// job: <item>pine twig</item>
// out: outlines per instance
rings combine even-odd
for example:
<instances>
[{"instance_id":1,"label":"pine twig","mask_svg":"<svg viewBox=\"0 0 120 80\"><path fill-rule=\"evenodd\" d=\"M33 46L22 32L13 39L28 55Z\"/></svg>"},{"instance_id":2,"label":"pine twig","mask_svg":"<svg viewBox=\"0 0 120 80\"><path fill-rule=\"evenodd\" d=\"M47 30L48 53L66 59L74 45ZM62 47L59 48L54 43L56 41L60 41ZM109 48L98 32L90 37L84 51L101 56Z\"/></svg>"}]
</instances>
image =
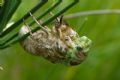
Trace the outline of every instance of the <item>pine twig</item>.
<instances>
[{"instance_id":1,"label":"pine twig","mask_svg":"<svg viewBox=\"0 0 120 80\"><path fill-rule=\"evenodd\" d=\"M67 19L80 17L85 16L98 15L102 15L115 14L120 14L120 9L114 9L112 10L93 10L80 12L69 14L65 16L64 15L64 19Z\"/></svg>"}]
</instances>

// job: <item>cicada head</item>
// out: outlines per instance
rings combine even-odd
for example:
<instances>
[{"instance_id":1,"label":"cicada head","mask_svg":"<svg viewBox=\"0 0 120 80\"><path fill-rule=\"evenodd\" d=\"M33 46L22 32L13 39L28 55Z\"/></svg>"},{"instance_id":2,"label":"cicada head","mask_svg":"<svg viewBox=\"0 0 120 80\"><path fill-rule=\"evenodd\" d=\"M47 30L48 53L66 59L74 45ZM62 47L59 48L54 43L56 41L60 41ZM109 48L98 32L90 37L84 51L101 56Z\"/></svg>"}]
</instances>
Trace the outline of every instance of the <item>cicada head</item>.
<instances>
[{"instance_id":1,"label":"cicada head","mask_svg":"<svg viewBox=\"0 0 120 80\"><path fill-rule=\"evenodd\" d=\"M81 37L75 36L73 37L71 37L70 40L71 40L69 44L70 48L69 46L68 49L66 56L69 60L68 59L68 64L71 65L77 65L84 61L86 58L88 54L88 52L91 46L92 42L90 39L85 36Z\"/></svg>"}]
</instances>

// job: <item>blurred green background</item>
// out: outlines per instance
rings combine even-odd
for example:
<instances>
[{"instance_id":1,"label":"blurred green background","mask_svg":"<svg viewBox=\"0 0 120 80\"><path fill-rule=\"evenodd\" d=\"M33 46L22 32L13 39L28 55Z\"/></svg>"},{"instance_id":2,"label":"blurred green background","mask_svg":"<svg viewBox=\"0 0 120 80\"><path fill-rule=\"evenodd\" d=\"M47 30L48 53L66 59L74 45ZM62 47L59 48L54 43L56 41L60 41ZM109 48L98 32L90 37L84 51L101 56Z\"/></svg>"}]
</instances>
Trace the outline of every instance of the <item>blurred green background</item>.
<instances>
[{"instance_id":1,"label":"blurred green background","mask_svg":"<svg viewBox=\"0 0 120 80\"><path fill-rule=\"evenodd\" d=\"M77 66L72 67L63 65L64 64L53 64L46 60L41 57L34 56L29 54L23 50L19 43L16 44L11 47L8 48L3 50L0 50L0 64L4 69L5 70L0 70L0 80L120 80L120 61L119 63L120 57L120 15L94 15L92 16L80 17L67 20L72 27L78 32L80 36L84 35L89 37L93 41L93 45L86 60L81 64ZM81 0L79 3L65 13L65 15L72 13L80 12L88 10L112 9L119 9L120 7L120 0ZM19 19L28 11L40 1L38 0L23 0L19 8L18 8L11 21L15 21ZM54 13L60 9L65 5L69 4L72 0L63 0L63 4L53 11ZM41 11L48 8L55 0L50 0ZM79 29L85 18L87 18L88 19L81 31ZM36 15L40 15L40 11L37 12Z\"/></svg>"}]
</instances>

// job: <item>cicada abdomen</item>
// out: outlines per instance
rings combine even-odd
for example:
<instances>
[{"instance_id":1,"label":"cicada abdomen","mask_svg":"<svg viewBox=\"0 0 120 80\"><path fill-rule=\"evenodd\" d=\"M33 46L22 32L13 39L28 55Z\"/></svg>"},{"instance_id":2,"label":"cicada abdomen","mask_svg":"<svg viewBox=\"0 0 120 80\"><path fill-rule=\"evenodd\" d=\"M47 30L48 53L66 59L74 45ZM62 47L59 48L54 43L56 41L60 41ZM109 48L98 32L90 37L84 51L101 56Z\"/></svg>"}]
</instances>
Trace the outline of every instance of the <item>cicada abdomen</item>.
<instances>
[{"instance_id":1,"label":"cicada abdomen","mask_svg":"<svg viewBox=\"0 0 120 80\"><path fill-rule=\"evenodd\" d=\"M72 29L68 24L62 21L62 18L58 18L57 20L56 18L56 22L55 26L52 27L52 29L49 28L45 26L45 27L33 33L25 39L20 42L23 48L28 52L35 55L44 57L46 59L52 62L53 63L63 63L69 65L77 65L84 61L86 58L88 54L87 54L92 43L92 41L88 38L86 36L80 37L77 33L77 32ZM19 33L20 37L29 32L30 32L29 27L28 29L27 25L24 25L21 29ZM33 18L35 19L34 16Z\"/></svg>"}]
</instances>

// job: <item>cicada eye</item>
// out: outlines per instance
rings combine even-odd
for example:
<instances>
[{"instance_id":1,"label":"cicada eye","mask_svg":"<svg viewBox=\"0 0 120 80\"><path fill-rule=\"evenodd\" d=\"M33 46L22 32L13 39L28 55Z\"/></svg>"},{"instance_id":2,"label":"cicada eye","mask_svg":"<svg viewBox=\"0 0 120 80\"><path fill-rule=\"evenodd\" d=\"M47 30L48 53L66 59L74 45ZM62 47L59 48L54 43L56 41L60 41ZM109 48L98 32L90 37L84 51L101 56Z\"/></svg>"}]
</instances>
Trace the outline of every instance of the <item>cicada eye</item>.
<instances>
[{"instance_id":1,"label":"cicada eye","mask_svg":"<svg viewBox=\"0 0 120 80\"><path fill-rule=\"evenodd\" d=\"M82 47L78 46L76 46L76 48L78 51L82 51L84 49Z\"/></svg>"}]
</instances>

